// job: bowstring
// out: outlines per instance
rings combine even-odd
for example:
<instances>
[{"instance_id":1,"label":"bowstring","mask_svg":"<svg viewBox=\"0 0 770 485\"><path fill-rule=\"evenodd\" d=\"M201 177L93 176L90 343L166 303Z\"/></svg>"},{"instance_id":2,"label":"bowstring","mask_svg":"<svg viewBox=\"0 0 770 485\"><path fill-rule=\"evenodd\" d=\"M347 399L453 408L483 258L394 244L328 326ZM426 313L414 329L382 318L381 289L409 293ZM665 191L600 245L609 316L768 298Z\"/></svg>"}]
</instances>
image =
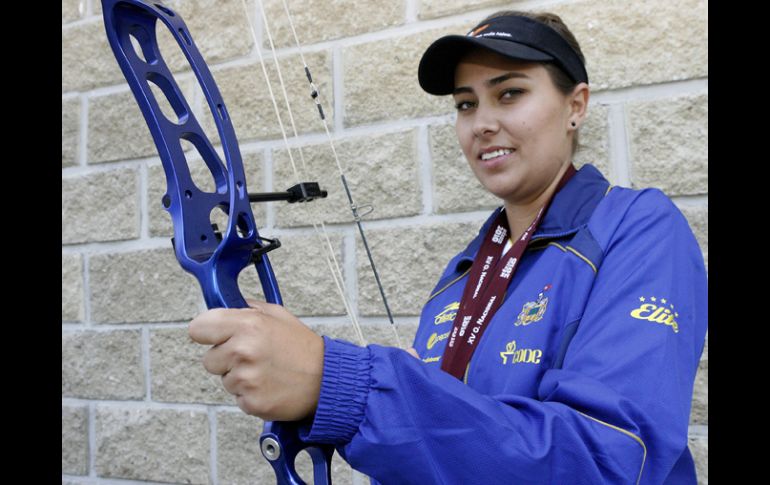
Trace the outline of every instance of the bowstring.
<instances>
[{"instance_id":1,"label":"bowstring","mask_svg":"<svg viewBox=\"0 0 770 485\"><path fill-rule=\"evenodd\" d=\"M325 225L322 220L320 230L315 222L313 223L314 231L319 243L323 246L322 235L325 240L328 251L324 254L331 273L349 318L355 329L361 345L365 347L366 341L359 323L348 298L343 276ZM257 2L269 42L284 99L286 103L294 138L297 142L299 137L289 99L284 82L273 39L261 0ZM298 143L297 145L304 173L307 173L307 166L302 148ZM295 168L295 175L298 184L300 181ZM266 77L266 83L271 82Z\"/></svg>"},{"instance_id":2,"label":"bowstring","mask_svg":"<svg viewBox=\"0 0 770 485\"><path fill-rule=\"evenodd\" d=\"M339 175L347 196L354 219L358 227L365 250L383 303L399 349L404 347L402 343L375 264L361 222L361 217L358 212L358 206L355 204L337 153L320 101L320 93L312 78L311 72L305 59L294 24L292 16L288 8L286 0L281 0L295 43L305 70L306 75L311 87L311 96L315 102L330 146L337 166ZM257 0L261 9L263 0ZM267 27L266 19L263 12L263 19ZM268 36L270 35L268 26Z\"/></svg>"},{"instance_id":3,"label":"bowstring","mask_svg":"<svg viewBox=\"0 0 770 485\"><path fill-rule=\"evenodd\" d=\"M327 139L332 151L338 170L339 175L349 201L350 207L359 230L366 253L371 267L392 329L399 348L404 348L394 320L367 241L361 221L361 217L358 213L358 207L354 202L337 152L320 102L320 92L314 82L309 68L304 56L301 44L298 37L291 13L290 12L286 0L281 0L289 25L309 83L311 87L311 96L314 100L317 106L320 118L324 127ZM257 0L260 5L262 5L262 0Z\"/></svg>"},{"instance_id":4,"label":"bowstring","mask_svg":"<svg viewBox=\"0 0 770 485\"><path fill-rule=\"evenodd\" d=\"M348 298L343 276L325 225L322 220L320 225L313 222L314 232L320 246L326 248L324 255L333 280L344 305L346 313L356 332L360 345L365 346L366 342L359 323ZM268 75L260 44L257 38L253 23L251 21L245 0L241 1L255 46L268 90L279 125L294 175L297 183L301 182L298 169L288 142L286 131ZM274 44L261 1L258 1L260 12L267 33L281 88L287 108L294 139L298 140L299 136L296 127L289 99L276 53ZM303 173L307 172L307 166L302 149L298 142L297 147L302 165Z\"/></svg>"}]
</instances>

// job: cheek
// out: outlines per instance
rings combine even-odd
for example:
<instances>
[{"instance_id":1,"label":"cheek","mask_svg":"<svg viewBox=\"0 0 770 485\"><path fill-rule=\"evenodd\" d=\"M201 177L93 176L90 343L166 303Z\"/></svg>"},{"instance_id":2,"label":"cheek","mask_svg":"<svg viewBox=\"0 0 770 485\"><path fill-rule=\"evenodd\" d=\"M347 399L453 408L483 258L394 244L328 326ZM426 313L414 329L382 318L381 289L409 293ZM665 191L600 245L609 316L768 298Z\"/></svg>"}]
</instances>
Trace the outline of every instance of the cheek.
<instances>
[{"instance_id":1,"label":"cheek","mask_svg":"<svg viewBox=\"0 0 770 485\"><path fill-rule=\"evenodd\" d=\"M556 107L549 107L549 109L540 109L531 113L530 122L531 135L538 135L538 136L551 138L553 135L561 133L560 128L562 127L563 121L561 114Z\"/></svg>"},{"instance_id":2,"label":"cheek","mask_svg":"<svg viewBox=\"0 0 770 485\"><path fill-rule=\"evenodd\" d=\"M507 113L502 122L509 134L513 135L515 139L523 139L530 138L538 133L542 115L540 110L519 109L517 110L511 110Z\"/></svg>"},{"instance_id":3,"label":"cheek","mask_svg":"<svg viewBox=\"0 0 770 485\"><path fill-rule=\"evenodd\" d=\"M458 142L466 158L470 158L473 148L474 137L471 128L468 124L458 120L455 125L455 131Z\"/></svg>"}]
</instances>

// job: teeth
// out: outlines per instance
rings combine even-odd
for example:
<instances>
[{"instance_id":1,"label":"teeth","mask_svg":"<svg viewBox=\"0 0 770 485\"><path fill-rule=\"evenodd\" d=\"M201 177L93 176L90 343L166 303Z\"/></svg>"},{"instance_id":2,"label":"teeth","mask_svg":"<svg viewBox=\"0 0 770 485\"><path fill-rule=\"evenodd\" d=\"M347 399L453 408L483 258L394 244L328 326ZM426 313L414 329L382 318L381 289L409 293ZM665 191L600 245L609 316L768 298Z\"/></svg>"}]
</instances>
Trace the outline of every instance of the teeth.
<instances>
[{"instance_id":1,"label":"teeth","mask_svg":"<svg viewBox=\"0 0 770 485\"><path fill-rule=\"evenodd\" d=\"M513 150L509 149L500 149L492 152L488 152L481 155L481 159L485 161L494 158L508 154L513 152Z\"/></svg>"}]
</instances>

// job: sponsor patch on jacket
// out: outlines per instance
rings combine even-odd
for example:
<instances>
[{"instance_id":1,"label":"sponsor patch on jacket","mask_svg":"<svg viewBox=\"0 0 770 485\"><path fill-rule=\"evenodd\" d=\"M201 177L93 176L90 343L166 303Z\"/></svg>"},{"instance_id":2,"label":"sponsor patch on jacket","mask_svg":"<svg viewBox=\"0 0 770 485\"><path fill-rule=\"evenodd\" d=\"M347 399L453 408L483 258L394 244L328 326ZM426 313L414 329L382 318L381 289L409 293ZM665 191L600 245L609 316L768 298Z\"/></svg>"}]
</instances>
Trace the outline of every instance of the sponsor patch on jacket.
<instances>
[{"instance_id":1,"label":"sponsor patch on jacket","mask_svg":"<svg viewBox=\"0 0 770 485\"><path fill-rule=\"evenodd\" d=\"M426 345L426 347L428 350L432 349L435 345L437 343L441 341L446 339L449 336L450 332L446 332L446 333L440 335L436 333L434 333L430 336Z\"/></svg>"},{"instance_id":2,"label":"sponsor patch on jacket","mask_svg":"<svg viewBox=\"0 0 770 485\"><path fill-rule=\"evenodd\" d=\"M528 364L540 364L543 353L541 349L517 348L516 340L514 340L506 344L506 349L500 353L503 365L509 364L517 364L521 363Z\"/></svg>"},{"instance_id":3,"label":"sponsor patch on jacket","mask_svg":"<svg viewBox=\"0 0 770 485\"><path fill-rule=\"evenodd\" d=\"M543 296L551 287L551 285L547 285L539 295L537 300L533 302L529 302L525 303L515 322L515 326L525 326L538 321L542 320L547 308L548 302L548 297Z\"/></svg>"},{"instance_id":4,"label":"sponsor patch on jacket","mask_svg":"<svg viewBox=\"0 0 770 485\"><path fill-rule=\"evenodd\" d=\"M675 311L674 305L664 298L657 299L654 295L648 299L643 296L638 299L641 304L630 312L630 316L637 319L665 325L671 327L674 333L679 333L678 323L675 319L679 317L679 313Z\"/></svg>"},{"instance_id":5,"label":"sponsor patch on jacket","mask_svg":"<svg viewBox=\"0 0 770 485\"><path fill-rule=\"evenodd\" d=\"M434 324L437 325L448 322L453 322L456 316L460 303L458 302L453 302L444 307L444 309L434 317Z\"/></svg>"}]
</instances>

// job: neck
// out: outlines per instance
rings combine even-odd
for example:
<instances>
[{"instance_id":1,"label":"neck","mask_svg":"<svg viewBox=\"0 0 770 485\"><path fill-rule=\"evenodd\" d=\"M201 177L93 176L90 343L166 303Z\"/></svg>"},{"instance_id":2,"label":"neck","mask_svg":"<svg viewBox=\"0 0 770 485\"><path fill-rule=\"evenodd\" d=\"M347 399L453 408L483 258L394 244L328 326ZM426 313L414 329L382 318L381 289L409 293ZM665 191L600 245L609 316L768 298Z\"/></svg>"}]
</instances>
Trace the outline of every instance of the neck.
<instances>
[{"instance_id":1,"label":"neck","mask_svg":"<svg viewBox=\"0 0 770 485\"><path fill-rule=\"evenodd\" d=\"M509 201L505 201L504 206L506 213L506 217L511 231L510 236L513 241L516 241L532 223L539 211L551 197L565 172L572 163L563 166L548 186L541 192L531 199L523 202L519 201L513 202Z\"/></svg>"}]
</instances>

